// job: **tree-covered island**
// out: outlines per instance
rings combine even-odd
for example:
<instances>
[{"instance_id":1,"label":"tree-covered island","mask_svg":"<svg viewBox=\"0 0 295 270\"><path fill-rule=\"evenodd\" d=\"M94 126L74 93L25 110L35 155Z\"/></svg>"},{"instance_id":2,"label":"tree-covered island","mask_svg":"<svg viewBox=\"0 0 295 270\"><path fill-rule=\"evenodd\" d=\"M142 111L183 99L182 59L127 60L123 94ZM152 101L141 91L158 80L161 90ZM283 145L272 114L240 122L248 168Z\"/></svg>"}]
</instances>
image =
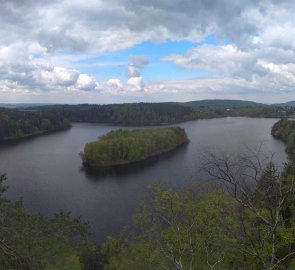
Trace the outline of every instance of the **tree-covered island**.
<instances>
[{"instance_id":1,"label":"tree-covered island","mask_svg":"<svg viewBox=\"0 0 295 270\"><path fill-rule=\"evenodd\" d=\"M179 127L170 127L166 128L140 129L130 131L121 129L114 131L112 131L100 138L99 140L92 142L86 144L84 150L80 155L85 166L105 167L110 166L127 164L145 160L151 157L157 156L175 149L182 145L188 144L189 140L185 131L185 130Z\"/></svg>"}]
</instances>

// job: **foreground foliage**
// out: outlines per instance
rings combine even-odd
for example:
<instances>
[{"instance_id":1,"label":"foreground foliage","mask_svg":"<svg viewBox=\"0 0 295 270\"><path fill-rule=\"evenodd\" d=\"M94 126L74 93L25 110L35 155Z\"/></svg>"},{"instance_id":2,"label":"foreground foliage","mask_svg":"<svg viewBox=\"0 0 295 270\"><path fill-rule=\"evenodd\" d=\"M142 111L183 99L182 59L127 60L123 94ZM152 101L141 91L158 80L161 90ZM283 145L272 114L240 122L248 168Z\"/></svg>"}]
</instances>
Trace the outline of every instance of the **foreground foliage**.
<instances>
[{"instance_id":1,"label":"foreground foliage","mask_svg":"<svg viewBox=\"0 0 295 270\"><path fill-rule=\"evenodd\" d=\"M292 205L294 201L293 189L289 186L283 189L284 195L278 194L282 191L280 184L285 178L276 174L273 165L269 165L259 179L258 186L236 197L226 191L219 190L208 192L194 186L179 191L175 191L164 188L154 187L149 200L143 205L136 218L137 233L126 234L117 238L111 238L104 244L112 252L106 253L108 259L104 269L177 269L181 270L223 269L259 270L266 269L292 269L295 253L294 247L295 239L294 207Z\"/></svg>"},{"instance_id":2,"label":"foreground foliage","mask_svg":"<svg viewBox=\"0 0 295 270\"><path fill-rule=\"evenodd\" d=\"M61 212L57 214L52 219L48 219L39 215L33 215L28 213L23 207L21 201L13 203L3 198L2 194L6 190L5 183L5 175L0 176L0 269L11 270L15 269L24 270L37 270L44 269L48 270L67 269L77 270L86 269L87 263L84 259L83 254L86 250L90 255L94 247L88 242L89 234L88 225L79 219L72 219L68 213Z\"/></svg>"},{"instance_id":3,"label":"foreground foliage","mask_svg":"<svg viewBox=\"0 0 295 270\"><path fill-rule=\"evenodd\" d=\"M80 155L84 163L88 165L102 166L106 166L129 163L146 159L172 150L181 145L188 143L188 139L184 129L177 127L172 127L168 128L162 128L144 129L128 131L122 129L110 132L106 135L102 136L99 140L86 144L84 150Z\"/></svg>"}]
</instances>

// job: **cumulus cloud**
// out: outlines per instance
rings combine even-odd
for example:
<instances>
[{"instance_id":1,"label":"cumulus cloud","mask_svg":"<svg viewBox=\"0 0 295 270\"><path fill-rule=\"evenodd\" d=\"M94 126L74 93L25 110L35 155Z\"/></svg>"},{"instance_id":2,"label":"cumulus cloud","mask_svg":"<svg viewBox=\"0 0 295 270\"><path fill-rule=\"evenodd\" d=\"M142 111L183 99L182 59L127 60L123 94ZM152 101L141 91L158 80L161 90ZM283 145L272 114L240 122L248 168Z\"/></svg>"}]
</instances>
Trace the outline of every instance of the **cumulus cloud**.
<instances>
[{"instance_id":1,"label":"cumulus cloud","mask_svg":"<svg viewBox=\"0 0 295 270\"><path fill-rule=\"evenodd\" d=\"M209 72L208 77L218 77L226 78L226 84L224 80L219 78L218 88L223 89L224 93L229 92L229 89L236 89L237 93L246 94L251 89L261 93L264 91L290 92L294 91L295 75L295 54L293 50L286 50L282 48L263 46L265 47L258 47L254 49L245 51L240 49L234 45L230 44L228 45L205 45L190 49L185 54L173 54L162 58L162 60L171 62L185 69L200 70L205 70ZM244 83L237 86L237 79ZM243 92L239 92L242 88L246 90ZM218 82L215 80L213 86Z\"/></svg>"},{"instance_id":2,"label":"cumulus cloud","mask_svg":"<svg viewBox=\"0 0 295 270\"><path fill-rule=\"evenodd\" d=\"M123 85L121 81L122 80L116 79L110 79L107 81L107 85L112 88L119 89L119 90L122 89Z\"/></svg>"},{"instance_id":3,"label":"cumulus cloud","mask_svg":"<svg viewBox=\"0 0 295 270\"><path fill-rule=\"evenodd\" d=\"M295 19L293 12L295 6L294 1L254 0L245 1L227 0L212 1L204 0L178 0L174 1L158 0L112 0L108 1L98 0L81 1L52 0L38 1L0 0L0 93L29 93L36 94L40 92L61 91L124 93L140 92L145 94L162 92L178 94L191 92L200 93L235 92L240 94L247 93L277 92L292 93L294 87L295 43ZM191 49L184 53L168 55L161 60L170 62L184 69L209 71L207 77L194 80L174 80L143 83L142 69L150 62L144 55L130 55L127 73L128 79L126 83L114 77L108 81L98 83L93 76L81 72L74 66L67 67L50 63L50 57L65 52L78 53L106 53L128 48L145 41L162 42L168 40L180 41L184 40L202 42L207 35L215 35L219 41L226 40L228 44L218 45L201 45Z\"/></svg>"},{"instance_id":4,"label":"cumulus cloud","mask_svg":"<svg viewBox=\"0 0 295 270\"><path fill-rule=\"evenodd\" d=\"M68 70L64 68L60 67L47 67L47 69L42 68L42 66L38 66L36 65L35 67L36 69L32 71L32 77L34 81L40 85L45 84L43 85L60 86L70 86L74 84L81 75L79 77L79 75L78 71L74 70Z\"/></svg>"},{"instance_id":5,"label":"cumulus cloud","mask_svg":"<svg viewBox=\"0 0 295 270\"><path fill-rule=\"evenodd\" d=\"M17 92L23 93L30 92L33 94L38 92L47 91L83 90L89 91L92 90L96 90L99 86L94 77L92 77L86 74L80 74L79 70L55 66L51 65L47 60L47 49L37 43L30 43L18 42L7 46L0 46L0 79L2 91L6 91L10 90L12 93Z\"/></svg>"},{"instance_id":6,"label":"cumulus cloud","mask_svg":"<svg viewBox=\"0 0 295 270\"><path fill-rule=\"evenodd\" d=\"M99 87L99 85L96 81L95 78L90 76L86 74L80 74L76 82L75 86L76 88L81 90L90 91L95 89Z\"/></svg>"},{"instance_id":7,"label":"cumulus cloud","mask_svg":"<svg viewBox=\"0 0 295 270\"><path fill-rule=\"evenodd\" d=\"M143 55L130 55L129 58L129 62L127 71L127 75L129 78L136 77L140 77L141 75L141 71L144 67L144 66L148 64L149 62L148 58Z\"/></svg>"},{"instance_id":8,"label":"cumulus cloud","mask_svg":"<svg viewBox=\"0 0 295 270\"><path fill-rule=\"evenodd\" d=\"M128 90L133 91L143 91L144 89L144 83L143 78L141 75L141 71L149 62L148 58L143 55L130 55L129 58L129 63L127 69L127 75L129 79L128 78L127 84Z\"/></svg>"},{"instance_id":9,"label":"cumulus cloud","mask_svg":"<svg viewBox=\"0 0 295 270\"><path fill-rule=\"evenodd\" d=\"M142 91L144 90L144 86L143 79L142 77L132 77L128 80L127 84L129 92L130 91Z\"/></svg>"},{"instance_id":10,"label":"cumulus cloud","mask_svg":"<svg viewBox=\"0 0 295 270\"><path fill-rule=\"evenodd\" d=\"M140 69L133 65L134 64L129 64L127 70L127 75L129 78L134 77L140 77Z\"/></svg>"}]
</instances>

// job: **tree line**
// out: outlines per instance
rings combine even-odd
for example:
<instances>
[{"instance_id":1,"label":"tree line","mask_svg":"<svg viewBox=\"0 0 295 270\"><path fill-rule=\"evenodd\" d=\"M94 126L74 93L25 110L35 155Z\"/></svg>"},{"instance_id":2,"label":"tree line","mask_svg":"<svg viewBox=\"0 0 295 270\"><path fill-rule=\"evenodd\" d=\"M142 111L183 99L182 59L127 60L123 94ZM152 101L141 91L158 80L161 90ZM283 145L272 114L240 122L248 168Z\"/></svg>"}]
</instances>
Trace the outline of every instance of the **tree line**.
<instances>
[{"instance_id":1,"label":"tree line","mask_svg":"<svg viewBox=\"0 0 295 270\"><path fill-rule=\"evenodd\" d=\"M193 109L189 107L183 106L177 103L129 103L124 104L96 105L81 104L83 105L62 105L43 107L37 108L43 110L55 111L74 122L90 122L107 123L129 125L156 125L176 123L196 119L197 112ZM199 113L200 117L213 114L209 109Z\"/></svg>"},{"instance_id":2,"label":"tree line","mask_svg":"<svg viewBox=\"0 0 295 270\"><path fill-rule=\"evenodd\" d=\"M223 108L213 108L206 106L197 107L185 105L185 103L167 102L163 103L130 103L120 104L98 105L83 104L79 105L63 105L45 106L34 108L43 111L51 111L75 122L84 122L107 123L127 125L155 125L170 124L199 119L204 119L220 117L233 116L265 117L272 118L279 118L290 115L295 114L295 107L255 106L238 107L229 109Z\"/></svg>"},{"instance_id":3,"label":"tree line","mask_svg":"<svg viewBox=\"0 0 295 270\"><path fill-rule=\"evenodd\" d=\"M82 105L56 105L10 109L0 108L0 141L17 139L40 134L51 131L64 129L70 127L70 123L75 122L105 123L125 125L133 125L142 126L171 124L198 119L205 119L221 117L234 116L263 117L274 118L278 117L295 115L295 107L254 106L238 107L229 109L219 108L214 108L203 106L200 107L188 106L184 103L178 103L168 102L166 103L138 103L120 104L98 105L80 104Z\"/></svg>"}]
</instances>

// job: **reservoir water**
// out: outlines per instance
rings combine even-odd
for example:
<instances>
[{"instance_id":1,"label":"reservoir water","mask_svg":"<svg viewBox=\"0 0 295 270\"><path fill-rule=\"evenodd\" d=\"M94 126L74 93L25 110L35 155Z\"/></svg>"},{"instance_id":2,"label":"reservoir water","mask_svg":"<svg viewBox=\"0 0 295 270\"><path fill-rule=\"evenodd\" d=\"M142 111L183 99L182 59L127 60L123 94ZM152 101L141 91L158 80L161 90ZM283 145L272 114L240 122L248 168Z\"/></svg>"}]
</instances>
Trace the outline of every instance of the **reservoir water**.
<instances>
[{"instance_id":1,"label":"reservoir water","mask_svg":"<svg viewBox=\"0 0 295 270\"><path fill-rule=\"evenodd\" d=\"M245 151L247 147L257 148L262 144L263 152L267 155L275 153L274 159L277 164L281 164L286 160L285 145L280 141L273 139L270 133L272 125L279 119L245 118L238 117L191 121L177 125L185 128L191 143L160 160L131 167L125 170L113 170L107 173L93 174L87 174L81 168L81 160L78 154L83 150L85 144L110 131L123 127L118 126L95 124L74 124L70 130L46 135L20 142L0 146L0 173L6 173L8 178L7 184L9 188L5 196L14 201L22 197L25 206L30 212L43 214L50 217L61 209L71 212L73 217L81 216L85 220L89 221L96 240L103 241L107 235L115 233L121 227L131 222L134 211L144 196L147 184L162 181L174 188L185 184L188 177L192 181L207 181L206 176L199 173L201 155L205 151L237 153ZM132 130L137 127L127 127Z\"/></svg>"}]
</instances>

